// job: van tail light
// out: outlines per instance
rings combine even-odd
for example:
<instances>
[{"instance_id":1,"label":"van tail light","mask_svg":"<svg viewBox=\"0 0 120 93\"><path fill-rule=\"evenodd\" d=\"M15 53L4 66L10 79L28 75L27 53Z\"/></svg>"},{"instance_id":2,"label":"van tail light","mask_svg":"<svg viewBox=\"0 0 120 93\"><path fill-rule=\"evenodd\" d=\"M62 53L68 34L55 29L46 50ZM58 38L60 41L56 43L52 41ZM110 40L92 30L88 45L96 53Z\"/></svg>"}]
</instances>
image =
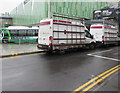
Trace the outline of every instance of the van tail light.
<instances>
[{"instance_id":1,"label":"van tail light","mask_svg":"<svg viewBox=\"0 0 120 93\"><path fill-rule=\"evenodd\" d=\"M51 46L54 45L52 43L53 37L51 36L50 35L49 40L52 42L48 44Z\"/></svg>"},{"instance_id":2,"label":"van tail light","mask_svg":"<svg viewBox=\"0 0 120 93\"><path fill-rule=\"evenodd\" d=\"M102 42L104 42L104 36L102 36Z\"/></svg>"},{"instance_id":3,"label":"van tail light","mask_svg":"<svg viewBox=\"0 0 120 93\"><path fill-rule=\"evenodd\" d=\"M104 36L102 36L102 39L104 39Z\"/></svg>"},{"instance_id":4,"label":"van tail light","mask_svg":"<svg viewBox=\"0 0 120 93\"><path fill-rule=\"evenodd\" d=\"M54 44L50 43L48 44L51 46Z\"/></svg>"},{"instance_id":5,"label":"van tail light","mask_svg":"<svg viewBox=\"0 0 120 93\"><path fill-rule=\"evenodd\" d=\"M52 41L53 39L52 35L51 37L50 35L49 40Z\"/></svg>"}]
</instances>

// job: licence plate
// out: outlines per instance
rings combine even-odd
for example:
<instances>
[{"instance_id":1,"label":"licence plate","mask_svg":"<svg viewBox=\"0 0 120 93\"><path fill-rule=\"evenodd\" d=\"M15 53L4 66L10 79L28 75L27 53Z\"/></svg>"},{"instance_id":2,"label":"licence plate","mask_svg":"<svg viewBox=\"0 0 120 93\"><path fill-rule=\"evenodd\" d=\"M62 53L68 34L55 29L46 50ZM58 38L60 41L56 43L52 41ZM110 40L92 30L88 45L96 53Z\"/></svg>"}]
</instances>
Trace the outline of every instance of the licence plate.
<instances>
[{"instance_id":1,"label":"licence plate","mask_svg":"<svg viewBox=\"0 0 120 93\"><path fill-rule=\"evenodd\" d=\"M39 47L42 47L40 44Z\"/></svg>"}]
</instances>

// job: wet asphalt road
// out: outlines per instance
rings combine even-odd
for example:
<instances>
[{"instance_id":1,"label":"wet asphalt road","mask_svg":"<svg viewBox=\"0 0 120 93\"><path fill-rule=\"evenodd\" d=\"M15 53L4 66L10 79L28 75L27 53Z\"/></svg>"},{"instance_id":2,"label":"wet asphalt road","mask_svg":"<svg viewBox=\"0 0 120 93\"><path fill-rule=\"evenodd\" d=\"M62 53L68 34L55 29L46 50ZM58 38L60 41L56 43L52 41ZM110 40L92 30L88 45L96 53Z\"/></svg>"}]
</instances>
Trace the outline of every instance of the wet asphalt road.
<instances>
[{"instance_id":1,"label":"wet asphalt road","mask_svg":"<svg viewBox=\"0 0 120 93\"><path fill-rule=\"evenodd\" d=\"M2 71L3 78L2 83L3 83L2 87L3 91L72 91L77 88L81 85L87 82L91 77L91 75L97 75L119 64L119 62L111 60L89 56L86 54L103 51L111 49L110 51L99 53L95 55L101 55L107 57L115 58L120 60L119 57L118 52L119 54L119 47L115 46L117 47L111 47L103 49L104 48L92 50L83 50L75 52L71 52L63 55L55 54L51 55L47 54L41 54L24 56L2 59Z\"/></svg>"}]
</instances>

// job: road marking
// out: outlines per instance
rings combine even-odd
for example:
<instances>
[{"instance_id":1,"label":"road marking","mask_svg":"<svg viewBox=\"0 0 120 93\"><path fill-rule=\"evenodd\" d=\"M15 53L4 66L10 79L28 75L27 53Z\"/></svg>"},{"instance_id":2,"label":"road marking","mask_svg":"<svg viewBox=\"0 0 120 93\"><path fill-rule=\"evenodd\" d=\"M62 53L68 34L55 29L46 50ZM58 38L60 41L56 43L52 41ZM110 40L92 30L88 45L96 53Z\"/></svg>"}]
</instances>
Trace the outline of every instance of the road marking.
<instances>
[{"instance_id":1,"label":"road marking","mask_svg":"<svg viewBox=\"0 0 120 93\"><path fill-rule=\"evenodd\" d=\"M106 82L104 82L91 91L90 93L93 93L93 91L98 91L98 89L99 89L105 85L106 85L106 83L111 81L114 77L114 75L117 75L117 77L119 77L118 74L120 72L116 72L116 74L115 72L113 76L109 77L110 78L104 81Z\"/></svg>"},{"instance_id":2,"label":"road marking","mask_svg":"<svg viewBox=\"0 0 120 93\"><path fill-rule=\"evenodd\" d=\"M102 51L101 52L97 52L89 54L86 55L91 56L92 56L104 59L116 61L118 61L116 62L120 61L119 59L117 59L109 57L102 56L96 55L94 54L98 54L101 53L111 51L112 49L108 50Z\"/></svg>"},{"instance_id":3,"label":"road marking","mask_svg":"<svg viewBox=\"0 0 120 93\"><path fill-rule=\"evenodd\" d=\"M84 93L91 89L92 88L103 80L105 79L120 69L120 68L116 68L116 69L106 75L102 77L92 84L83 90L81 90L83 91L79 93Z\"/></svg>"},{"instance_id":4,"label":"road marking","mask_svg":"<svg viewBox=\"0 0 120 93\"><path fill-rule=\"evenodd\" d=\"M46 54L44 53L38 53L30 54L20 55L16 53L17 54L12 55L14 54L11 55L13 56L5 57L0 58L0 59L4 59L17 57L26 56L33 55L42 54Z\"/></svg>"},{"instance_id":5,"label":"road marking","mask_svg":"<svg viewBox=\"0 0 120 93\"><path fill-rule=\"evenodd\" d=\"M101 56L89 54L87 55L92 56L104 59L116 61L120 61L119 59L112 58L108 57Z\"/></svg>"},{"instance_id":6,"label":"road marking","mask_svg":"<svg viewBox=\"0 0 120 93\"><path fill-rule=\"evenodd\" d=\"M90 54L94 55L92 54L97 54L110 51L113 49L109 49L109 50L102 51L93 53Z\"/></svg>"},{"instance_id":7,"label":"road marking","mask_svg":"<svg viewBox=\"0 0 120 93\"><path fill-rule=\"evenodd\" d=\"M95 77L86 83L79 87L79 88L75 89L72 93L75 93L82 90L83 88L85 88L82 92L79 93L84 93L85 91L87 91L96 85L97 84L115 72L118 71L120 68L117 67L120 67L120 65L118 65L104 72L96 77ZM111 51L113 49L105 50L105 51L95 52L96 53L86 54L90 56L99 57L99 58L108 59L108 60L120 61L120 60L114 58L110 58L110 57L99 56L94 54L99 54L100 53ZM85 87L87 87L86 89ZM106 75L104 76L104 75ZM117 68L117 69L116 68ZM100 78L100 79L99 79ZM98 80L97 79L98 79ZM97 80L97 81L96 80ZM96 82L95 82L96 81ZM91 84L92 83L92 84Z\"/></svg>"},{"instance_id":8,"label":"road marking","mask_svg":"<svg viewBox=\"0 0 120 93\"><path fill-rule=\"evenodd\" d=\"M115 69L119 67L120 67L120 65L118 65L108 70L97 76L92 79L86 83L74 90L72 93L77 93L75 92L79 91L93 82L99 78L110 72Z\"/></svg>"}]
</instances>

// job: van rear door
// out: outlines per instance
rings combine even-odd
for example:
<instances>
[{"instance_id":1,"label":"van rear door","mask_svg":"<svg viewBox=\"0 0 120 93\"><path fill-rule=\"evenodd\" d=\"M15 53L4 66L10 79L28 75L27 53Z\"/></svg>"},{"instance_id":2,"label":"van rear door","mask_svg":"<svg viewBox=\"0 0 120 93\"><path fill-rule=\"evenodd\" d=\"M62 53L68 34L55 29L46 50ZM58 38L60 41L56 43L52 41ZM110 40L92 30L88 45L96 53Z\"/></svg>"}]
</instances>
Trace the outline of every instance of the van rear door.
<instances>
[{"instance_id":1,"label":"van rear door","mask_svg":"<svg viewBox=\"0 0 120 93\"><path fill-rule=\"evenodd\" d=\"M52 35L52 20L48 19L50 20L41 20L40 23L40 27L38 35L38 44L44 45L48 45L52 42L49 40Z\"/></svg>"},{"instance_id":2,"label":"van rear door","mask_svg":"<svg viewBox=\"0 0 120 93\"><path fill-rule=\"evenodd\" d=\"M103 28L104 30L103 25L91 25L90 29L90 33L93 35L95 40L99 42L102 42L104 34Z\"/></svg>"}]
</instances>

